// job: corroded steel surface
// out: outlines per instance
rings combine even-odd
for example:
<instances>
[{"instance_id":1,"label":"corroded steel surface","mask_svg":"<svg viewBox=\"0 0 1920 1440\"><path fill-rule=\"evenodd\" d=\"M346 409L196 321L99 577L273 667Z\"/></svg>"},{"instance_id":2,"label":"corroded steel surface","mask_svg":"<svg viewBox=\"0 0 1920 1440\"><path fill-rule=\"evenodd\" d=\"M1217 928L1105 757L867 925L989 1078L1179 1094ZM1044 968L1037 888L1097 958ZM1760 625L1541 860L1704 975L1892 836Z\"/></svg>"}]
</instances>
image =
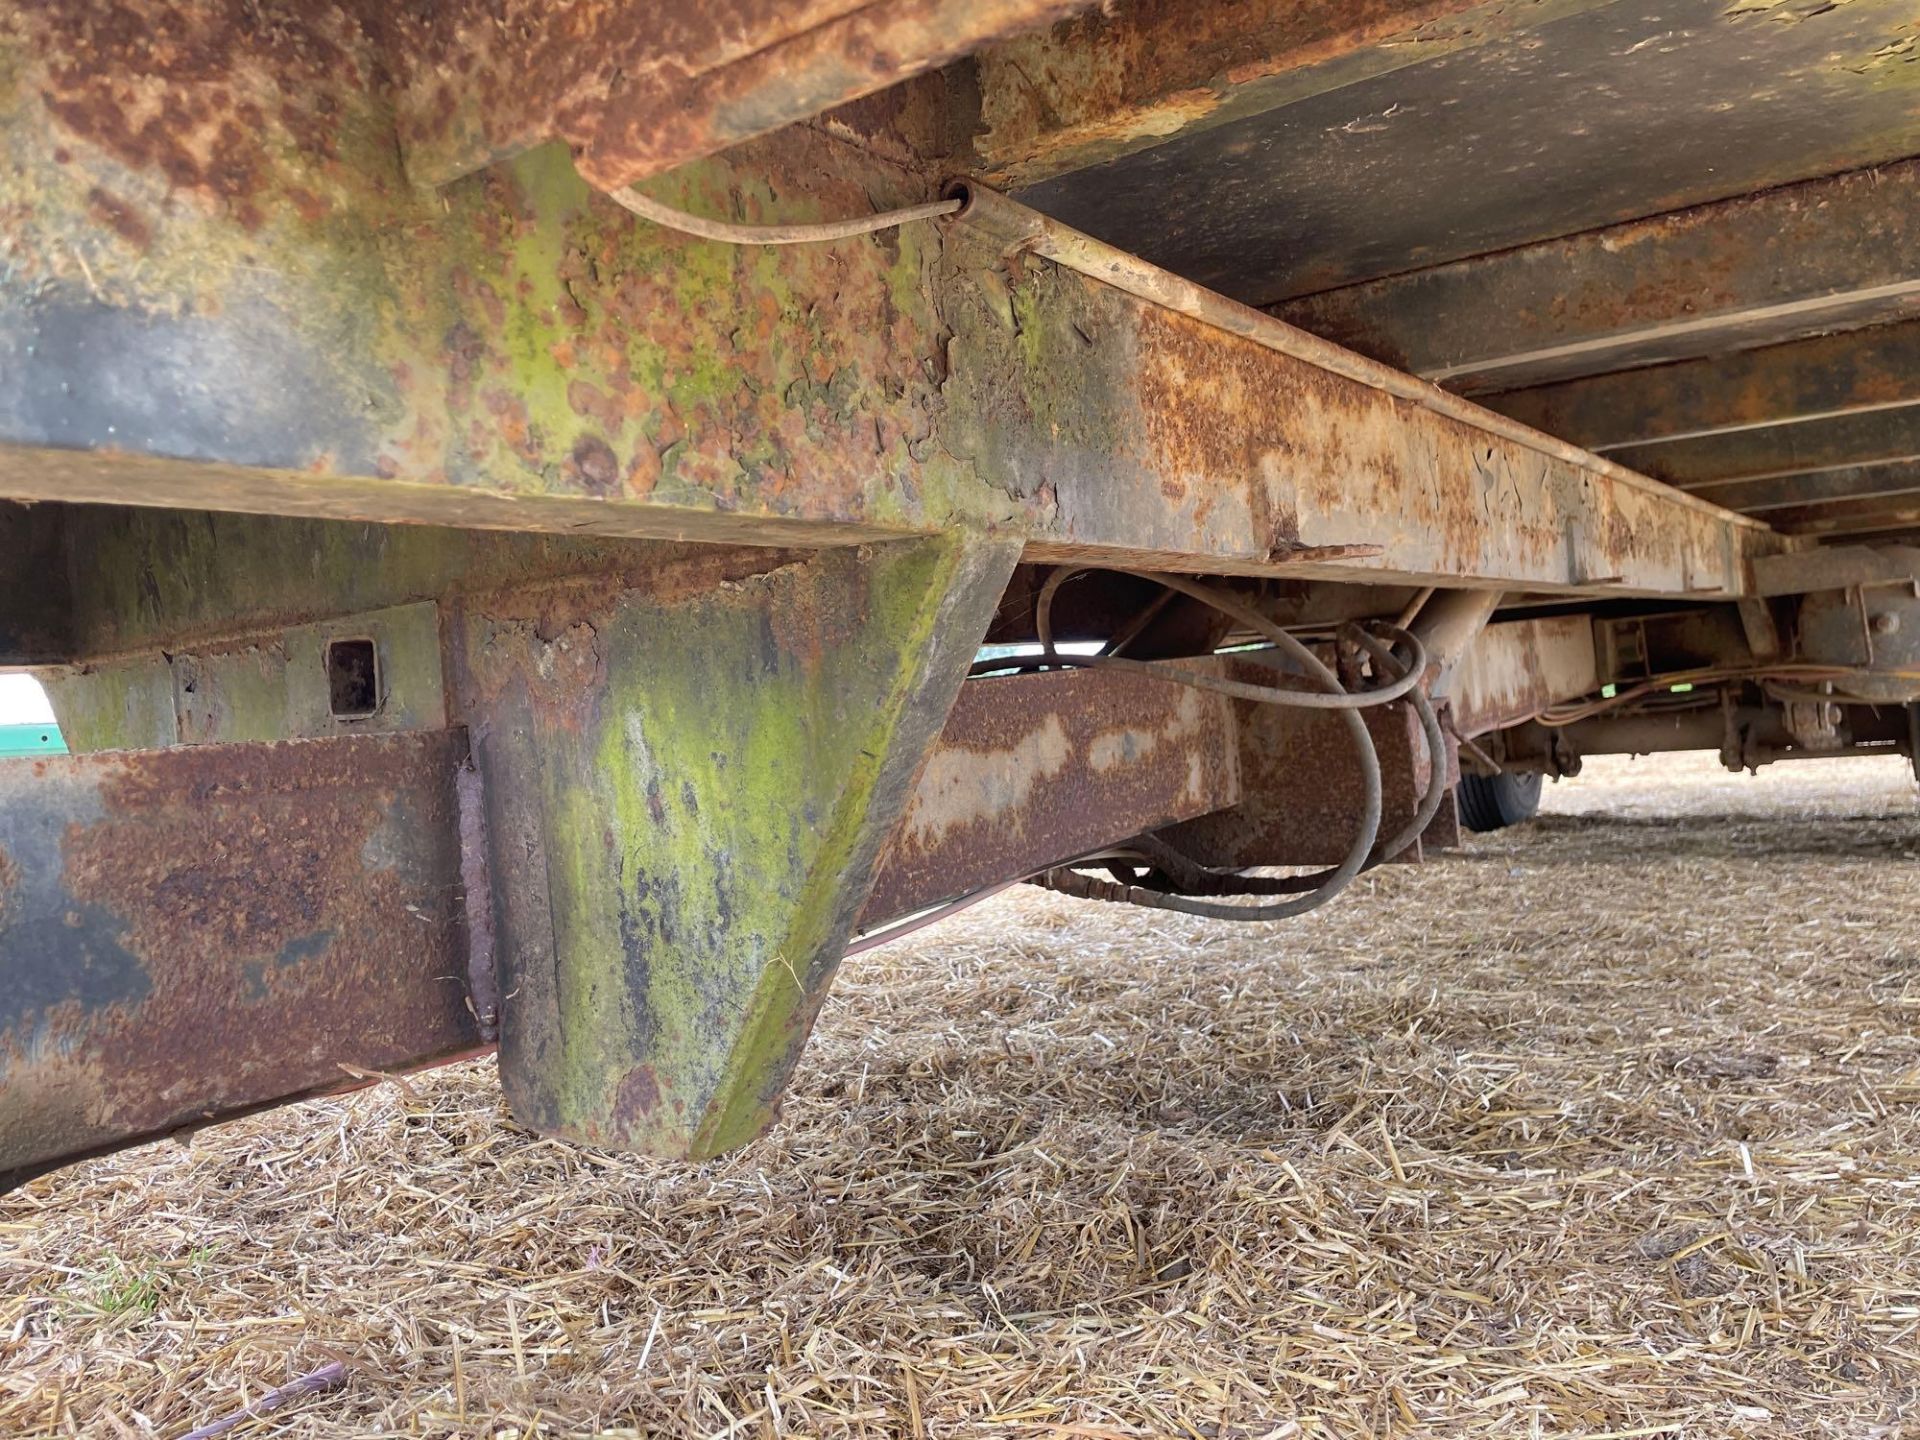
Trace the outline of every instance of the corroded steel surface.
<instances>
[{"instance_id":1,"label":"corroded steel surface","mask_svg":"<svg viewBox=\"0 0 1920 1440\"><path fill-rule=\"evenodd\" d=\"M259 232L282 204L313 220L334 211L355 178L342 173L329 185L323 165L363 161L378 137L362 133L365 107L342 105L341 96L369 91L380 82L380 67L357 20L342 6L268 7L241 0L141 0L132 4L78 0L55 4L13 4L0 8L0 44L29 53L37 63L11 80L31 79L33 99L59 133L55 144L86 147L133 175L152 175L184 203L223 214L245 232ZM104 234L140 251L155 241L158 218L145 195L95 182L82 195L83 214ZM282 155L300 152L309 187L286 173ZM68 147L50 160L93 170ZM25 98L10 94L6 109Z\"/></svg>"},{"instance_id":2,"label":"corroded steel surface","mask_svg":"<svg viewBox=\"0 0 1920 1440\"><path fill-rule=\"evenodd\" d=\"M1551 6L1505 0L1264 0L1227 5L1189 3L1185 0L1138 0L1132 4L1103 6L1053 30L986 47L977 57L980 124L973 143L982 173L996 184L1023 185L1162 143L1170 137L1248 116L1354 80L1473 44L1600 0L1566 0Z\"/></svg>"},{"instance_id":3,"label":"corroded steel surface","mask_svg":"<svg viewBox=\"0 0 1920 1440\"><path fill-rule=\"evenodd\" d=\"M689 0L647 5L588 0L558 6L538 0L441 4L421 0L375 22L388 37L388 54L403 78L399 104L401 139L415 180L436 184L545 140L563 140L576 150L582 172L608 187L627 184L881 89L995 40L1048 24L1086 7L1092 0Z\"/></svg>"},{"instance_id":4,"label":"corroded steel surface","mask_svg":"<svg viewBox=\"0 0 1920 1440\"><path fill-rule=\"evenodd\" d=\"M0 45L12 83L0 95L0 128L13 161L0 181L0 245L11 261L0 295L0 433L11 444L46 447L50 489L75 499L117 469L124 499L258 510L287 487L311 489L303 513L382 519L380 495L419 481L434 500L412 518L539 528L541 519L498 501L535 495L575 504L562 529L623 528L611 509L638 498L701 523L640 527L765 540L762 524L787 513L847 523L846 536L913 529L918 497L891 499L928 430L940 359L928 291L931 230L823 250L745 251L682 241L601 202L555 146L435 192L407 182L363 36L329 9L247 28L238 5L126 7L118 26L92 25L87 5L0 8ZM802 218L858 213L903 192L897 176L814 134L675 176L666 197L711 213ZM203 462L185 474L131 465L166 459ZM137 455L81 456L131 446Z\"/></svg>"},{"instance_id":5,"label":"corroded steel surface","mask_svg":"<svg viewBox=\"0 0 1920 1440\"><path fill-rule=\"evenodd\" d=\"M1902 543L1841 545L1771 558L1755 563L1755 595L1762 597L1775 597L1854 587L1877 588L1887 586L1910 588L1920 582L1920 544L1910 541Z\"/></svg>"},{"instance_id":6,"label":"corroded steel surface","mask_svg":"<svg viewBox=\"0 0 1920 1440\"><path fill-rule=\"evenodd\" d=\"M1490 408L1588 447L1605 450L1627 445L1778 425L1811 416L1857 413L1920 400L1920 321L1908 321L1665 365L1631 369L1490 397Z\"/></svg>"},{"instance_id":7,"label":"corroded steel surface","mask_svg":"<svg viewBox=\"0 0 1920 1440\"><path fill-rule=\"evenodd\" d=\"M1235 340L1046 264L1011 265L935 225L829 246L733 249L666 234L596 197L558 147L544 147L429 193L400 173L383 104L349 42L199 40L223 11L155 12L183 34L176 48L114 56L134 103L95 93L99 40L62 7L9 11L0 35L20 80L0 100L13 165L0 175L0 242L17 261L0 288L0 356L18 382L0 389L0 490L15 496L758 543L843 543L973 524L1019 534L1057 556L1103 549L1116 558L1187 571L1269 572L1305 547L1381 544L1386 553L1314 572L1570 586L1613 575L1655 591L1738 586L1744 553L1767 538L1673 506L1658 490L1623 494L1522 454L1467 424L1411 413L1388 396ZM925 195L891 167L797 127L675 172L659 193L694 210L749 219L842 216ZM187 134L257 136L261 156L233 166L173 163L140 140L169 105L208 112ZM206 53L208 72L173 73L166 57ZM124 224L99 222L100 195Z\"/></svg>"},{"instance_id":8,"label":"corroded steel surface","mask_svg":"<svg viewBox=\"0 0 1920 1440\"><path fill-rule=\"evenodd\" d=\"M458 732L286 744L189 747L0 766L0 1175L20 1176L98 1150L490 1044L505 988L509 1094L526 1103L516 1066L572 1059L617 1088L614 1118L590 1133L608 1143L654 1143L673 1123L640 1124L649 1105L675 1116L698 1092L678 1064L733 1062L742 1108L763 1122L832 971L832 939L811 964L797 963L810 925L847 926L872 874L867 925L1224 805L1238 796L1234 737L1224 701L1189 689L1082 671L967 683L907 794L911 756L857 799L859 751L882 748L863 731L846 674L852 610L792 605L795 575L764 553L716 572L712 563L654 567L643 599L616 575L474 600L468 618L488 635L466 688L476 721L493 729L494 791L488 794ZM606 662L627 663L635 609L655 606L683 628L714 607L769 624L751 655L736 650L699 669L702 705L617 702ZM805 741L799 766L728 685L773 685L782 705L810 683L831 713L783 717ZM541 1034L547 968L566 975L581 1005L560 1052ZM585 1037L596 1026L640 1056L618 1067ZM939 695L919 695L905 729L936 723ZM618 840L581 819L580 806L608 806ZM667 690L657 663L634 685L655 701ZM706 1049L740 1023L731 1052ZM742 743L715 714L741 716ZM814 563L848 571L847 555Z\"/></svg>"},{"instance_id":9,"label":"corroded steel surface","mask_svg":"<svg viewBox=\"0 0 1920 1440\"><path fill-rule=\"evenodd\" d=\"M852 929L1172 823L1215 864L1333 861L1356 795L1325 721L1094 673L961 682L1016 560L1371 582L1375 609L1412 587L1736 597L1780 535L1378 371L1275 343L1271 317L1176 301L1168 272L1042 257L964 220L796 249L714 246L637 220L595 190L643 176L666 202L742 222L833 219L927 197L942 105L984 76L985 146L1034 167L1187 127L1224 166L1175 178L1206 187L1241 161L1227 127L1299 90L1340 195L1365 189L1373 220L1313 209L1322 252L1238 248L1216 283L1268 260L1308 279L1422 250L1426 208L1387 203L1353 155L1432 185L1416 145L1455 74L1547 76L1527 43L1472 60L1483 33L1558 15L1575 38L1617 33L1591 0L1472 4L1466 23L1455 0L1122 10L1027 48L1060 62L1016 94L1017 49L812 125L777 127L1076 5L1078 0L846 0L264 7L238 0L0 0L0 496L63 502L57 527L9 510L4 532L73 580L70 625L23 601L29 561L0 549L0 648L99 660L60 702L80 744L144 737L201 748L74 762L0 812L0 1146L0 1174L476 1046L500 1009L503 1082L520 1118L544 1131L681 1157L715 1154L766 1127ZM1735 241L1684 216L1576 255L1593 273L1572 307L1610 358L1666 358L1693 290L1719 287L1704 335L1754 343L1773 241L1747 211ZM379 723L430 733L268 748L211 743L336 724L316 657L342 637L366 642L392 682ZM1461 730L1534 709L1584 680L1548 629L1536 621L1509 655L1496 634ZM1836 70L1871 142L1912 119L1804 26L1830 12L1850 45L1895 6L1788 0L1793 77ZM1430 196L1450 245L1536 234L1480 192L1540 188L1485 166L1482 186ZM1388 780L1387 829L1411 812L1432 760L1409 713L1371 714ZM1344 123L1352 98L1402 59L1368 43L1406 32L1430 60L1410 105ZM1786 277L1823 323L1900 312L1911 275L1832 301L1811 260ZM1565 374L1502 331L1434 322L1431 331L1494 337L1456 376ZM1852 284L1911 228L1901 212L1863 239L1820 214L1794 232L1846 250ZM1123 194L1093 178L1074 193L1173 234L1158 185ZM1648 214L1582 177L1549 215ZM1637 63L1685 88L1691 34ZM1525 130L1531 101L1487 85L1494 125ZM322 520L444 523L461 537L337 526ZM165 519L86 515L84 502L181 509ZM1904 202L1836 185L1857 219ZM1773 25L1680 0L1707 28ZM1853 153L1808 130L1789 158ZM1158 22L1184 25L1180 54L1146 39ZM1822 100L1793 86L1784 121ZM1558 304L1520 286L1509 310Z\"/></svg>"},{"instance_id":10,"label":"corroded steel surface","mask_svg":"<svg viewBox=\"0 0 1920 1440\"><path fill-rule=\"evenodd\" d=\"M1798 510L1812 519L1825 515L1831 502L1862 501L1920 494L1920 448L1897 459L1740 479L1695 487L1695 494L1771 521L1778 513Z\"/></svg>"},{"instance_id":11,"label":"corroded steel surface","mask_svg":"<svg viewBox=\"0 0 1920 1440\"><path fill-rule=\"evenodd\" d=\"M1817 177L1889 163L1920 152L1920 122L1910 98L1912 0L1783 0L1759 10L1721 0L1664 0L1660 3L1513 6L1514 31L1338 85L1225 124L1183 131L1154 147L1025 187L1022 200L1242 301L1267 303L1594 230ZM1454 326L1469 329L1490 317L1472 311Z\"/></svg>"},{"instance_id":12,"label":"corroded steel surface","mask_svg":"<svg viewBox=\"0 0 1920 1440\"><path fill-rule=\"evenodd\" d=\"M1920 689L1911 678L1920 668L1920 587L1906 586L1820 592L1807 596L1798 611L1798 652L1810 662L1861 668L1845 680L1840 688L1852 694L1893 703L1910 703L1920 698Z\"/></svg>"},{"instance_id":13,"label":"corroded steel surface","mask_svg":"<svg viewBox=\"0 0 1920 1440\"><path fill-rule=\"evenodd\" d=\"M437 734L0 761L0 1186L71 1158L301 1095L350 1087L367 1072L403 1069L473 1050L480 1042L466 1003L466 949L452 783L464 736Z\"/></svg>"},{"instance_id":14,"label":"corroded steel surface","mask_svg":"<svg viewBox=\"0 0 1920 1440\"><path fill-rule=\"evenodd\" d=\"M870 926L1018 875L1029 874L1147 831L1231 805L1238 796L1238 755L1229 703L1216 694L1129 675L1077 670L978 679L964 684L880 863L862 923Z\"/></svg>"},{"instance_id":15,"label":"corroded steel surface","mask_svg":"<svg viewBox=\"0 0 1920 1440\"><path fill-rule=\"evenodd\" d=\"M1920 314L1920 281L1912 262L1920 241L1920 161L1905 161L1873 170L1821 179L1334 290L1273 307L1282 318L1379 359L1469 393L1493 392L1879 324ZM1599 436L1573 435L1582 443L1598 443ZM1536 410L1524 418L1549 421Z\"/></svg>"},{"instance_id":16,"label":"corroded steel surface","mask_svg":"<svg viewBox=\"0 0 1920 1440\"><path fill-rule=\"evenodd\" d=\"M1746 430L1632 446L1615 452L1621 463L1693 493L1724 482L1749 481L1920 457L1920 403L1804 419L1786 428Z\"/></svg>"},{"instance_id":17,"label":"corroded steel surface","mask_svg":"<svg viewBox=\"0 0 1920 1440\"><path fill-rule=\"evenodd\" d=\"M1580 643L1591 643L1598 674L1597 683L1589 683L1584 691L1569 690L1568 694L1589 694L1601 684L1623 685L1665 674L1703 668L1742 668L1755 664L1754 636L1778 655L1782 647L1768 644L1764 622L1756 614L1743 619L1743 611L1754 608L1750 604L1740 607L1705 607L1592 619L1587 635L1570 628L1569 639L1559 647L1569 662L1577 659Z\"/></svg>"},{"instance_id":18,"label":"corroded steel surface","mask_svg":"<svg viewBox=\"0 0 1920 1440\"><path fill-rule=\"evenodd\" d=\"M1747 546L1767 544L1764 528L1654 484L1639 474L1488 412L1438 387L1392 370L1160 269L982 188L968 184L958 222L1016 273L1040 256L1146 309L1135 367L1123 379L1154 381L1147 334L1175 336L1193 346L1179 385L1137 396L1149 437L1165 437L1168 457L1185 460L1197 439L1217 448L1202 452L1209 461L1241 451L1243 468L1264 483L1266 503L1294 522L1268 556L1295 565L1381 555L1385 566L1414 559L1420 542L1450 544L1458 530L1491 540L1508 563L1523 549L1524 509L1544 492L1551 503L1589 514L1558 513L1552 527L1569 545L1555 565L1579 584L1592 575L1583 523L1607 518L1610 542L1629 552L1644 584L1659 568L1651 536L1635 537L1626 513L1646 505L1697 512L1672 516L1674 551L1689 590L1736 590L1744 583L1739 561ZM1330 494L1380 534L1370 540L1350 531L1319 534L1302 524L1306 501ZM1435 460L1445 476L1477 472L1479 490L1443 479L1435 489L1464 505L1457 524L1422 504ZM1196 393L1212 393L1233 407L1225 433L1201 434ZM1273 419L1261 426L1262 396L1284 402L1267 416L1307 421L1296 454L1288 454ZM1208 363L1270 368L1266 381L1227 381ZM1339 475L1339 489L1296 490L1289 503L1277 483ZM1023 352L1022 378L1038 391L1040 372ZM1410 509L1421 528L1410 535L1396 523ZM1368 445L1376 432L1396 449L1390 455ZM1085 406L1074 418L1098 424L1099 409ZM1109 447L1122 455L1129 433L1115 433ZM1354 484L1354 470L1374 481L1373 494ZM1036 319L1020 316L1023 337Z\"/></svg>"},{"instance_id":19,"label":"corroded steel surface","mask_svg":"<svg viewBox=\"0 0 1920 1440\"><path fill-rule=\"evenodd\" d=\"M1034 263L1011 294L1016 336L994 308L978 303L956 310L947 443L1040 516L1032 531L1032 555L1074 561L1108 549L1152 568L1183 569L1182 551L1205 550L1214 569L1234 568L1227 558L1283 563L1298 548L1377 545L1380 558L1294 564L1301 573L1345 577L1504 576L1518 585L1573 588L1596 581L1629 589L1739 592L1747 556L1777 547L1768 530L1686 502L1652 482L1599 474L1492 436L1461 420L1420 412L1369 387L1052 266ZM1088 344L1088 338L1125 335L1125 345Z\"/></svg>"},{"instance_id":20,"label":"corroded steel surface","mask_svg":"<svg viewBox=\"0 0 1920 1440\"><path fill-rule=\"evenodd\" d=\"M1767 512L1767 518L1789 535L1812 537L1840 536L1910 538L1920 526L1920 494L1909 493L1779 508Z\"/></svg>"}]
</instances>

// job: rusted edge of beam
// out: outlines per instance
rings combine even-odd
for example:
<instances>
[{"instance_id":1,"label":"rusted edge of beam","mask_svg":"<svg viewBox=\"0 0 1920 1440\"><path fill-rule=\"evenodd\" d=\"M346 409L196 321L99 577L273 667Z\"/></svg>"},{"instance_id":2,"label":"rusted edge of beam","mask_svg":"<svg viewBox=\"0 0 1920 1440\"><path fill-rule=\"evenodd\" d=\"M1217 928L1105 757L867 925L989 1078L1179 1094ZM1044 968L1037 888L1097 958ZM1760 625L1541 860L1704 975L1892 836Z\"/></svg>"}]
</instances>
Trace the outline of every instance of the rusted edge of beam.
<instances>
[{"instance_id":1,"label":"rusted edge of beam","mask_svg":"<svg viewBox=\"0 0 1920 1440\"><path fill-rule=\"evenodd\" d=\"M976 48L1070 16L1092 0L892 0L886 4L758 6L727 0L673 7L587 0L557 7L534 0L508 0L502 4L413 5L383 22L388 56L401 75L399 128L409 174L417 184L437 185L552 138L575 149L581 171L605 187L628 184L868 95L957 58Z\"/></svg>"},{"instance_id":2,"label":"rusted edge of beam","mask_svg":"<svg viewBox=\"0 0 1920 1440\"><path fill-rule=\"evenodd\" d=\"M1335 865L1346 856L1359 824L1363 788L1354 740L1334 712L1235 702L1242 795L1237 805L1174 827L1164 838L1192 859L1208 866ZM1395 834L1412 819L1431 779L1435 760L1414 707L1404 701L1369 708L1363 713L1381 773L1384 805L1379 834ZM1242 662L1228 666L1228 677L1260 684L1272 680L1269 667ZM1451 747L1437 758L1449 781L1458 781L1457 759ZM1395 858L1410 862L1420 858L1421 841ZM1441 817L1436 817L1435 843L1451 833Z\"/></svg>"},{"instance_id":3,"label":"rusted edge of beam","mask_svg":"<svg viewBox=\"0 0 1920 1440\"><path fill-rule=\"evenodd\" d=\"M1911 160L1826 178L1302 297L1272 307L1282 319L1464 393L1509 391L1645 366L1789 342L1803 337L1909 319L1920 313L1920 270L1914 262L1920 161ZM1535 408L1515 407L1524 417L1544 423L1552 417Z\"/></svg>"},{"instance_id":4,"label":"rusted edge of beam","mask_svg":"<svg viewBox=\"0 0 1920 1440\"><path fill-rule=\"evenodd\" d=\"M1782 476L1901 461L1920 455L1920 404L1907 404L1690 439L1653 442L1614 450L1610 456L1623 464L1695 494L1717 484L1761 480Z\"/></svg>"},{"instance_id":5,"label":"rusted edge of beam","mask_svg":"<svg viewBox=\"0 0 1920 1440\"><path fill-rule=\"evenodd\" d=\"M1488 397L1483 403L1503 414L1601 452L1660 441L1676 442L1776 426L1789 421L1815 420L1908 406L1920 401L1920 321L1909 321L1667 364L1587 377Z\"/></svg>"},{"instance_id":6,"label":"rusted edge of beam","mask_svg":"<svg viewBox=\"0 0 1920 1440\"><path fill-rule=\"evenodd\" d=\"M1859 586L1905 585L1920 584L1920 544L1891 542L1876 544L1859 543L1818 548L1757 559L1754 563L1754 595L1761 598L1801 594Z\"/></svg>"},{"instance_id":7,"label":"rusted edge of beam","mask_svg":"<svg viewBox=\"0 0 1920 1440\"><path fill-rule=\"evenodd\" d=\"M997 183L1016 188L1101 164L1167 142L1549 23L1610 0L1402 0L1358 6L1346 0L1261 0L1224 7L1148 1L1124 6L1107 6L1046 32L989 45L973 60L980 93L976 150L981 169Z\"/></svg>"},{"instance_id":8,"label":"rusted edge of beam","mask_svg":"<svg viewBox=\"0 0 1920 1440\"><path fill-rule=\"evenodd\" d=\"M1920 453L1868 464L1842 465L1816 470L1791 470L1776 474L1740 478L1696 487L1693 493L1769 520L1772 512L1793 508L1808 509L1825 504L1911 494L1920 490Z\"/></svg>"},{"instance_id":9,"label":"rusted edge of beam","mask_svg":"<svg viewBox=\"0 0 1920 1440\"><path fill-rule=\"evenodd\" d=\"M1693 509L1723 524L1766 530L1764 524L1690 496L1648 476L1462 398L1429 381L1401 371L1185 279L963 178L948 184L945 192L965 202L947 224L972 226L999 245L1010 262L1029 252L1118 290L1146 304L1175 313L1412 406L1479 431L1490 438L1626 486L1651 493L1679 507Z\"/></svg>"},{"instance_id":10,"label":"rusted edge of beam","mask_svg":"<svg viewBox=\"0 0 1920 1440\"><path fill-rule=\"evenodd\" d=\"M1904 532L1920 524L1920 497L1898 495L1769 510L1766 515L1785 533L1801 536L1866 536Z\"/></svg>"}]
</instances>

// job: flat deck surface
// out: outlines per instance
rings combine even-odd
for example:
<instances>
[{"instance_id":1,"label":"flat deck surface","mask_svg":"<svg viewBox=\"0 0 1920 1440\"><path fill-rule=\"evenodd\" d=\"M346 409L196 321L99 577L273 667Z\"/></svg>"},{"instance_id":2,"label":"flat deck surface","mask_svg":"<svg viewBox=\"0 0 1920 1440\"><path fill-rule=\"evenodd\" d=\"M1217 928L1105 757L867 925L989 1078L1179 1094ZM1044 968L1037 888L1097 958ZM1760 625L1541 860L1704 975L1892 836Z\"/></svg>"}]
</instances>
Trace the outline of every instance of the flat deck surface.
<instances>
[{"instance_id":1,"label":"flat deck surface","mask_svg":"<svg viewBox=\"0 0 1920 1440\"><path fill-rule=\"evenodd\" d=\"M1550 816L1441 864L1384 873L1365 895L1299 923L1242 930L1019 893L848 965L777 1134L728 1161L694 1169L609 1157L536 1140L505 1122L489 1064L268 1115L53 1177L0 1204L0 1434L177 1435L298 1374L344 1359L351 1383L275 1414L277 1435L586 1434L1137 1436L1888 1436L1920 1429L1920 812L1903 762L1813 762L1742 781L1690 757L1607 763L1549 793Z\"/></svg>"}]
</instances>

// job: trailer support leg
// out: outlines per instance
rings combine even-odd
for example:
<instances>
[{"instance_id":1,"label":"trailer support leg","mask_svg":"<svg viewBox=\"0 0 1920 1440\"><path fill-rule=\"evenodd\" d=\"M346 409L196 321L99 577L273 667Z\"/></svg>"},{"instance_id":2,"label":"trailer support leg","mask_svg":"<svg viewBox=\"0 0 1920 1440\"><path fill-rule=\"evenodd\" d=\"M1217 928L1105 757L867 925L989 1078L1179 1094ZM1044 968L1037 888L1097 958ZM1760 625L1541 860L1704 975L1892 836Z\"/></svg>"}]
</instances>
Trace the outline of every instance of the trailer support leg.
<instances>
[{"instance_id":1,"label":"trailer support leg","mask_svg":"<svg viewBox=\"0 0 1920 1440\"><path fill-rule=\"evenodd\" d=\"M768 1126L871 886L876 858L900 814L923 756L938 735L1017 557L1017 542L952 535L821 552L745 579L694 590L564 589L463 610L456 624L487 805L501 965L501 1079L515 1116L540 1132L669 1157L707 1157L755 1137Z\"/></svg>"}]
</instances>

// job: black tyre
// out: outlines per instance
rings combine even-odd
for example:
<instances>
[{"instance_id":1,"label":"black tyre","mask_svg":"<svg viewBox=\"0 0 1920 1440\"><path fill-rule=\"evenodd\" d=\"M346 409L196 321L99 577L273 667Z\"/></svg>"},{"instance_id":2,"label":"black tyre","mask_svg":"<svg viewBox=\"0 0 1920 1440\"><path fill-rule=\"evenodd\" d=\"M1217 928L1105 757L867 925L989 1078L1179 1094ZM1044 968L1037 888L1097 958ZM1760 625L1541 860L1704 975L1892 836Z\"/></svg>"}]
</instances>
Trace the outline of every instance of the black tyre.
<instances>
[{"instance_id":1,"label":"black tyre","mask_svg":"<svg viewBox=\"0 0 1920 1440\"><path fill-rule=\"evenodd\" d=\"M1539 772L1519 774L1509 772L1490 776L1462 773L1457 792L1460 818L1467 828L1476 832L1494 831L1531 819L1538 811L1543 779Z\"/></svg>"}]
</instances>

